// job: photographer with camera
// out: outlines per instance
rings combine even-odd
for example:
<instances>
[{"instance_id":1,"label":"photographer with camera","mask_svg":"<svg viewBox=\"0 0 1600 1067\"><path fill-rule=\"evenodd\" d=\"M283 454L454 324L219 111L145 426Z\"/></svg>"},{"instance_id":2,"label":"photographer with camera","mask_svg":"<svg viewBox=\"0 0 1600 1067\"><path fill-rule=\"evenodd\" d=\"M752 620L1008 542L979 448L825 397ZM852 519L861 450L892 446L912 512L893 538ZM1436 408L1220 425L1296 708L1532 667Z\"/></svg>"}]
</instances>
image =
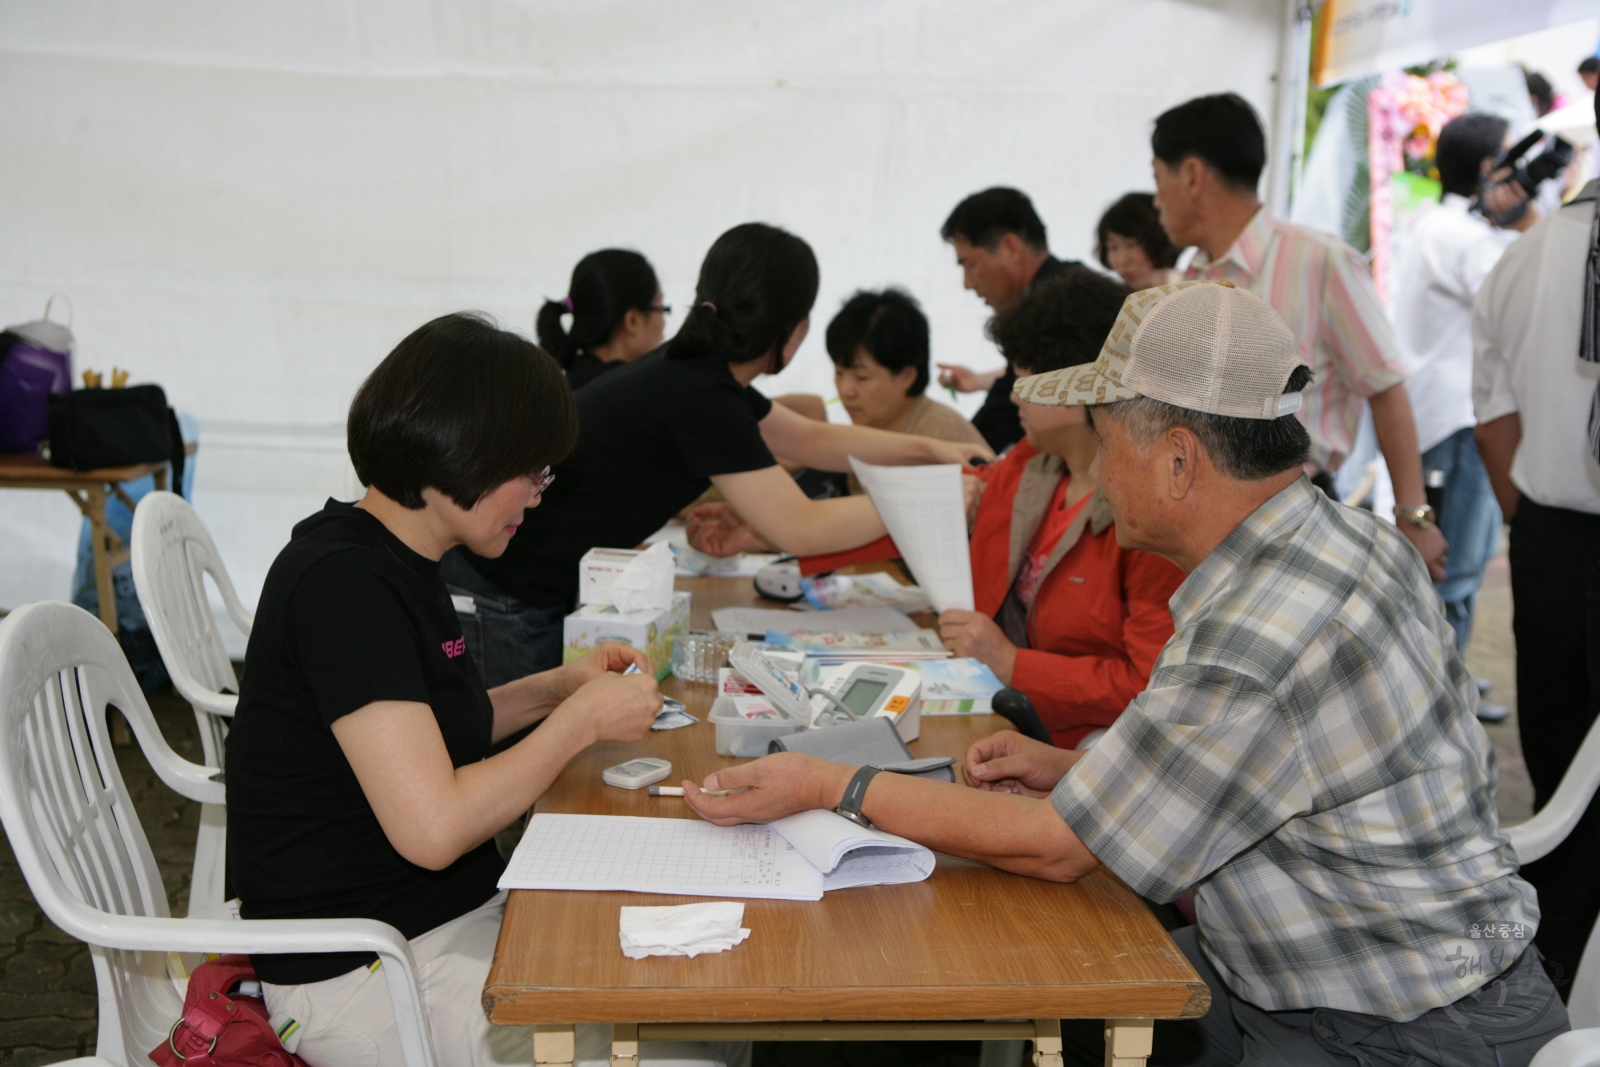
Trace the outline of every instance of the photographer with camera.
<instances>
[{"instance_id":1,"label":"photographer with camera","mask_svg":"<svg viewBox=\"0 0 1600 1067\"><path fill-rule=\"evenodd\" d=\"M1396 270L1391 312L1396 334L1411 364L1405 384L1413 409L1429 502L1436 510L1439 529L1451 547L1443 580L1435 582L1463 655L1469 640L1477 592L1500 535L1501 516L1473 438L1471 313L1474 299L1508 244L1537 220L1537 211L1525 211L1509 229L1496 227L1473 204L1505 143L1508 125L1504 118L1469 112L1444 125L1435 152L1443 192L1439 205L1420 215L1405 236ZM1509 713L1502 705L1479 704L1479 718L1499 722Z\"/></svg>"},{"instance_id":2,"label":"photographer with camera","mask_svg":"<svg viewBox=\"0 0 1600 1067\"><path fill-rule=\"evenodd\" d=\"M1596 456L1596 384L1600 377L1595 325L1600 309L1600 233L1595 216L1600 181L1590 181L1572 202L1544 219L1509 247L1486 279L1473 308L1473 401L1477 421L1476 442L1501 510L1511 526L1510 553L1520 738L1538 809L1548 803L1600 708L1600 462ZM1600 809L1593 804L1567 839L1546 857L1523 868L1522 875L1538 889L1542 918L1538 940L1567 990L1600 909L1600 883L1592 874L1600 863Z\"/></svg>"}]
</instances>

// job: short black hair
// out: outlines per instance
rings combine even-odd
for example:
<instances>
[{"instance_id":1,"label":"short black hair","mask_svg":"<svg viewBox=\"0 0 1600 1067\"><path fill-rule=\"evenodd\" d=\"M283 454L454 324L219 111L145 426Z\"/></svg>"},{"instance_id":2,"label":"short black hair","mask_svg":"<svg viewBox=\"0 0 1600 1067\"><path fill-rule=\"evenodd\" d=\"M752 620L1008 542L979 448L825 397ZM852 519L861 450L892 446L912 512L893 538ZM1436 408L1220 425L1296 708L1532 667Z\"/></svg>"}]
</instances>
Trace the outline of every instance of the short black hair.
<instances>
[{"instance_id":1,"label":"short black hair","mask_svg":"<svg viewBox=\"0 0 1600 1067\"><path fill-rule=\"evenodd\" d=\"M1130 191L1110 206L1098 221L1096 233L1096 256L1104 267L1111 268L1107 252L1108 235L1114 234L1138 242L1155 269L1169 269L1175 266L1181 250L1174 244L1162 225L1154 203L1154 194Z\"/></svg>"},{"instance_id":2,"label":"short black hair","mask_svg":"<svg viewBox=\"0 0 1600 1067\"><path fill-rule=\"evenodd\" d=\"M1470 112L1454 118L1441 129L1436 148L1436 161L1443 191L1467 197L1475 196L1482 178L1481 164L1485 158L1494 159L1502 149L1509 122L1499 116L1477 112Z\"/></svg>"},{"instance_id":3,"label":"short black hair","mask_svg":"<svg viewBox=\"0 0 1600 1067\"><path fill-rule=\"evenodd\" d=\"M568 456L576 444L578 424L572 393L557 362L528 339L497 327L490 317L471 311L437 317L405 337L360 386L352 403L347 424L347 448L360 481L412 510L426 506L421 491L431 486L463 508L471 508L486 495L513 478L535 472Z\"/></svg>"},{"instance_id":4,"label":"short black hair","mask_svg":"<svg viewBox=\"0 0 1600 1067\"><path fill-rule=\"evenodd\" d=\"M858 350L864 349L874 360L893 374L907 367L915 367L916 374L907 391L909 397L922 396L929 382L929 323L916 300L904 291L892 288L879 292L860 290L846 301L827 327L825 341L830 358L840 369L854 365Z\"/></svg>"},{"instance_id":5,"label":"short black hair","mask_svg":"<svg viewBox=\"0 0 1600 1067\"><path fill-rule=\"evenodd\" d=\"M1075 270L1033 288L1016 306L991 318L986 331L1019 374L1037 374L1093 362L1098 356L1124 302L1133 291L1125 285L1089 270Z\"/></svg>"},{"instance_id":6,"label":"short black hair","mask_svg":"<svg viewBox=\"0 0 1600 1067\"><path fill-rule=\"evenodd\" d=\"M1048 248L1046 229L1029 198L1019 190L1007 187L994 187L968 196L960 202L945 221L940 231L943 241L953 242L958 236L972 245L992 250L1007 233L1014 233L1034 251L1046 252Z\"/></svg>"},{"instance_id":7,"label":"short black hair","mask_svg":"<svg viewBox=\"0 0 1600 1067\"><path fill-rule=\"evenodd\" d=\"M1258 480L1304 465L1310 453L1310 437L1305 427L1293 413L1273 419L1250 419L1199 412L1142 396L1134 399L1091 408L1091 419L1108 416L1123 424L1128 433L1143 447L1168 430L1180 426L1195 433L1220 473L1240 481ZM1302 392L1313 378L1310 368L1301 364L1291 372L1283 393Z\"/></svg>"},{"instance_id":8,"label":"short black hair","mask_svg":"<svg viewBox=\"0 0 1600 1067\"><path fill-rule=\"evenodd\" d=\"M1249 103L1232 92L1195 98L1167 111L1157 118L1151 138L1152 154L1169 167L1177 167L1190 156L1199 158L1231 185L1255 191L1266 160L1265 135L1259 118Z\"/></svg>"},{"instance_id":9,"label":"short black hair","mask_svg":"<svg viewBox=\"0 0 1600 1067\"><path fill-rule=\"evenodd\" d=\"M1582 60L1576 69L1577 74L1600 74L1600 57L1590 56Z\"/></svg>"},{"instance_id":10,"label":"short black hair","mask_svg":"<svg viewBox=\"0 0 1600 1067\"><path fill-rule=\"evenodd\" d=\"M742 363L769 357L771 374L781 370L782 349L801 322L809 316L819 287L819 269L813 250L803 239L780 228L762 223L746 223L734 227L719 236L707 253L700 270L693 307L668 349L669 358L708 357Z\"/></svg>"}]
</instances>

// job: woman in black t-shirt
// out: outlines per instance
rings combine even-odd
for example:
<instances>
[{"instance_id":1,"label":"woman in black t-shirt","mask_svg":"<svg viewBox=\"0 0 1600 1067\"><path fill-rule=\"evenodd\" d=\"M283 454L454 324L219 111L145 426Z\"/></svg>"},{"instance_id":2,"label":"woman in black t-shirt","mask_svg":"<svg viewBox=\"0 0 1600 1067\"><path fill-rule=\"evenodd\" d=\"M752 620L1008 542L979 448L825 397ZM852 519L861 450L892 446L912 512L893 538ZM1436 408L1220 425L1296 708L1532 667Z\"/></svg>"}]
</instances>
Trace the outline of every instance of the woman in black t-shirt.
<instances>
[{"instance_id":1,"label":"woman in black t-shirt","mask_svg":"<svg viewBox=\"0 0 1600 1067\"><path fill-rule=\"evenodd\" d=\"M500 554L549 484L548 465L570 452L577 430L571 394L555 362L528 341L468 314L431 321L401 342L357 391L348 422L349 456L368 491L354 506L333 501L299 525L268 573L252 631L236 717L226 743L229 870L246 918L357 917L388 921L410 939L441 1063L532 1063L531 1031L489 1027L479 1003L504 905L495 885L504 866L491 838L528 809L572 758L597 741L630 741L644 737L661 702L649 661L634 649L611 643L564 667L485 689L437 566L440 555L460 544L488 559ZM287 1046L313 1064L401 1062L385 979L371 954L254 954L275 1028ZM541 721L542 727L491 757L492 744Z\"/></svg>"},{"instance_id":2,"label":"woman in black t-shirt","mask_svg":"<svg viewBox=\"0 0 1600 1067\"><path fill-rule=\"evenodd\" d=\"M540 344L561 364L574 391L606 372L620 368L661 345L667 311L653 267L640 253L619 249L606 249L586 255L574 268L565 299L546 301L537 316L536 327ZM571 328L562 326L563 316L571 316Z\"/></svg>"},{"instance_id":3,"label":"woman in black t-shirt","mask_svg":"<svg viewBox=\"0 0 1600 1067\"><path fill-rule=\"evenodd\" d=\"M993 458L986 445L949 442L857 426L818 422L770 401L750 386L756 377L784 369L804 340L818 286L817 260L804 240L772 226L750 222L719 236L702 263L694 304L680 332L664 347L593 381L576 394L580 435L575 453L556 468L558 479L500 557L462 552L446 557L441 570L452 592L475 601L469 625L479 630L485 678L491 684L561 662L561 620L577 600L579 558L591 547L633 548L713 485L758 534L787 553L815 554L852 548L884 536L884 527L868 496L811 501L774 459L775 453L818 470L849 471L849 456L877 464L962 463L974 456Z\"/></svg>"}]
</instances>

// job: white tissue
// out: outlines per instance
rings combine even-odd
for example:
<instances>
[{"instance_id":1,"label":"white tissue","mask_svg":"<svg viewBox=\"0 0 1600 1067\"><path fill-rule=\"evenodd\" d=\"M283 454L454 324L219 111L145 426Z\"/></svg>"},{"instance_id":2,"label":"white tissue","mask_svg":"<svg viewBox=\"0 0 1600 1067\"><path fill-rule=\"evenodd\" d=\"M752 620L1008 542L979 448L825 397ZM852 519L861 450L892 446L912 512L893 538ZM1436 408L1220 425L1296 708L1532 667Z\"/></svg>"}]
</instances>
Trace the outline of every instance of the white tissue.
<instances>
[{"instance_id":1,"label":"white tissue","mask_svg":"<svg viewBox=\"0 0 1600 1067\"><path fill-rule=\"evenodd\" d=\"M619 612L650 611L662 611L671 607L675 572L675 561L670 545L665 542L658 542L632 559L604 592L605 597Z\"/></svg>"},{"instance_id":2,"label":"white tissue","mask_svg":"<svg viewBox=\"0 0 1600 1067\"><path fill-rule=\"evenodd\" d=\"M725 951L749 937L751 930L740 926L744 910L743 902L709 902L676 906L644 907L621 906L619 932L621 949L629 958L640 959L653 955L684 955L693 957L699 954Z\"/></svg>"}]
</instances>

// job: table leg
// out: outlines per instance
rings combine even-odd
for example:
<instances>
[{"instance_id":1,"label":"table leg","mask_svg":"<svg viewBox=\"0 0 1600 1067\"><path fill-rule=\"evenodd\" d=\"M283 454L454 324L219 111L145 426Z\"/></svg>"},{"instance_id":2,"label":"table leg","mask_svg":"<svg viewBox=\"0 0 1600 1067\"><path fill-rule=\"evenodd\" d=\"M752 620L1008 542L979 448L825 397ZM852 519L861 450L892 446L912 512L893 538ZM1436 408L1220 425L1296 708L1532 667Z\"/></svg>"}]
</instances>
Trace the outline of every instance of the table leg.
<instances>
[{"instance_id":1,"label":"table leg","mask_svg":"<svg viewBox=\"0 0 1600 1067\"><path fill-rule=\"evenodd\" d=\"M1153 1019L1107 1019L1105 1030L1105 1067L1144 1067L1153 1047Z\"/></svg>"},{"instance_id":2,"label":"table leg","mask_svg":"<svg viewBox=\"0 0 1600 1067\"><path fill-rule=\"evenodd\" d=\"M637 1024L613 1024L612 1050L610 1056L610 1067L638 1067L639 1059L639 1028Z\"/></svg>"},{"instance_id":3,"label":"table leg","mask_svg":"<svg viewBox=\"0 0 1600 1067\"><path fill-rule=\"evenodd\" d=\"M106 522L106 489L101 486L90 486L85 491L85 511L91 525L92 552L99 606L99 616L114 636L118 631L117 613L110 562L111 545L110 540L112 534Z\"/></svg>"},{"instance_id":4,"label":"table leg","mask_svg":"<svg viewBox=\"0 0 1600 1067\"><path fill-rule=\"evenodd\" d=\"M1059 1019L1035 1019L1034 1049L1033 1062L1036 1067L1063 1067L1062 1043Z\"/></svg>"},{"instance_id":5,"label":"table leg","mask_svg":"<svg viewBox=\"0 0 1600 1067\"><path fill-rule=\"evenodd\" d=\"M575 1027L571 1024L535 1024L533 1036L534 1048L534 1062L537 1067L571 1067L575 1059Z\"/></svg>"}]
</instances>

